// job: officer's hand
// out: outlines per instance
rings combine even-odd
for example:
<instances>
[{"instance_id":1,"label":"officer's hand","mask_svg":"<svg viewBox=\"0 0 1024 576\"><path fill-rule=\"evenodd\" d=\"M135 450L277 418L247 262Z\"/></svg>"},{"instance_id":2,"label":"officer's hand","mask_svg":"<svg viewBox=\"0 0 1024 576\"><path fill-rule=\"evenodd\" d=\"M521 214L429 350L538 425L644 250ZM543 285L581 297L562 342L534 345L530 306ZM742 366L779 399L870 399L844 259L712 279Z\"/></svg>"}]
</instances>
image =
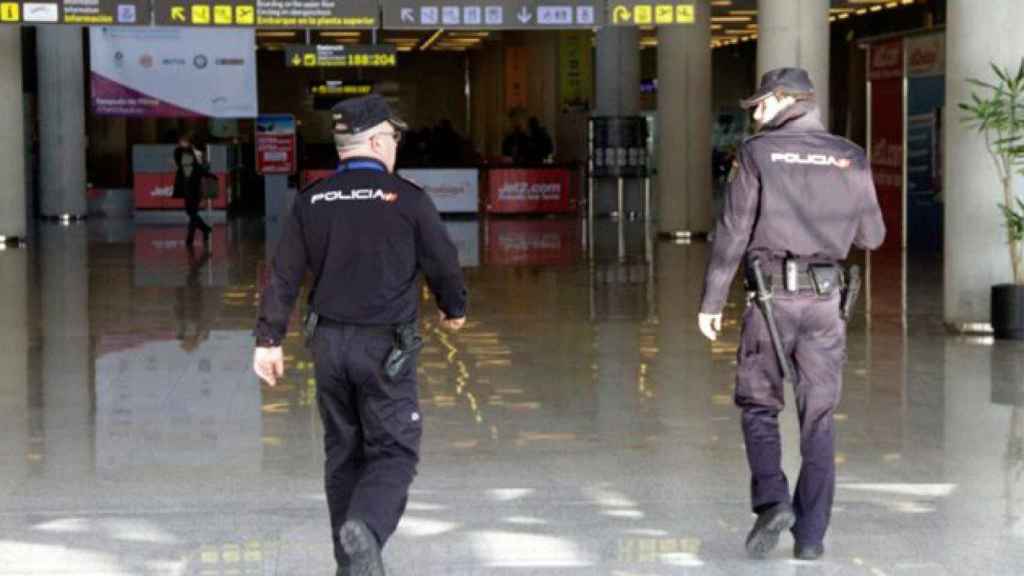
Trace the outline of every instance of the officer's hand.
<instances>
[{"instance_id":1,"label":"officer's hand","mask_svg":"<svg viewBox=\"0 0 1024 576\"><path fill-rule=\"evenodd\" d=\"M456 318L449 318L442 312L440 312L440 322L443 327L450 331L455 332L459 331L464 325L466 321L466 317Z\"/></svg>"},{"instance_id":2,"label":"officer's hand","mask_svg":"<svg viewBox=\"0 0 1024 576\"><path fill-rule=\"evenodd\" d=\"M706 338L712 341L716 341L719 333L721 332L722 326L722 314L706 314L702 313L698 315L698 323L700 330Z\"/></svg>"},{"instance_id":3,"label":"officer's hand","mask_svg":"<svg viewBox=\"0 0 1024 576\"><path fill-rule=\"evenodd\" d=\"M271 387L275 386L278 378L282 377L284 372L284 364L283 349L280 347L255 347L254 354L253 367L256 374Z\"/></svg>"}]
</instances>

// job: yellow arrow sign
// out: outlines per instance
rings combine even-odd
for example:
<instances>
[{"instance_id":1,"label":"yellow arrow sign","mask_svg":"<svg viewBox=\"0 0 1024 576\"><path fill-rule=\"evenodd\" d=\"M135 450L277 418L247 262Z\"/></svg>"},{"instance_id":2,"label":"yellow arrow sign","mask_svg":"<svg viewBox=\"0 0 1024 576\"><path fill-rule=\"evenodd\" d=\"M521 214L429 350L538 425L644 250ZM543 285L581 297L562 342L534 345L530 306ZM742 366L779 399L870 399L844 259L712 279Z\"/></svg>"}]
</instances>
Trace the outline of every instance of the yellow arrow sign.
<instances>
[{"instance_id":1,"label":"yellow arrow sign","mask_svg":"<svg viewBox=\"0 0 1024 576\"><path fill-rule=\"evenodd\" d=\"M171 9L171 20L178 22L186 22L186 16L185 7L181 6L172 6Z\"/></svg>"},{"instance_id":2,"label":"yellow arrow sign","mask_svg":"<svg viewBox=\"0 0 1024 576\"><path fill-rule=\"evenodd\" d=\"M618 5L613 8L612 17L613 23L628 23L632 21L632 13L629 7Z\"/></svg>"},{"instance_id":3,"label":"yellow arrow sign","mask_svg":"<svg viewBox=\"0 0 1024 576\"><path fill-rule=\"evenodd\" d=\"M292 61L293 66L300 66L303 62L302 57L298 54L297 54L293 56Z\"/></svg>"}]
</instances>

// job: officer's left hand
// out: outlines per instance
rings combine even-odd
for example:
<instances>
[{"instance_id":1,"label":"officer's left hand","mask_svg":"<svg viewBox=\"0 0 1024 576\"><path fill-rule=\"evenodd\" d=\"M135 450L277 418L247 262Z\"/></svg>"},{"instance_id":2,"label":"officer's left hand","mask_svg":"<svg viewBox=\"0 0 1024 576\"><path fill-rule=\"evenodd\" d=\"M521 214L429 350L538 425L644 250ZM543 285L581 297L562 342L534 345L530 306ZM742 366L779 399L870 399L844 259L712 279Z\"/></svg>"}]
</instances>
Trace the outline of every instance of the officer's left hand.
<instances>
[{"instance_id":1,"label":"officer's left hand","mask_svg":"<svg viewBox=\"0 0 1024 576\"><path fill-rule=\"evenodd\" d=\"M716 341L718 336L722 329L722 314L706 314L702 313L698 315L698 323L700 330L706 338L712 341Z\"/></svg>"},{"instance_id":2,"label":"officer's left hand","mask_svg":"<svg viewBox=\"0 0 1024 576\"><path fill-rule=\"evenodd\" d=\"M284 370L284 364L283 349L280 347L256 347L254 353L253 367L256 374L271 387L275 386L277 379L283 376Z\"/></svg>"}]
</instances>

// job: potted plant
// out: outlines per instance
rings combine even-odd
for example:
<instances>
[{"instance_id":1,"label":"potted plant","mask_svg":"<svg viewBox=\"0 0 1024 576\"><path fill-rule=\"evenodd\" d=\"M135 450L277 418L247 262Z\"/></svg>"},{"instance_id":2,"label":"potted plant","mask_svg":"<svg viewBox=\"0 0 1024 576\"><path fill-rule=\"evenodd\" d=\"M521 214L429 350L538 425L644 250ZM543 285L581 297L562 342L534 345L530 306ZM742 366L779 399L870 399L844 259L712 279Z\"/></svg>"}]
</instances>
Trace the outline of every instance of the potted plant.
<instances>
[{"instance_id":1,"label":"potted plant","mask_svg":"<svg viewBox=\"0 0 1024 576\"><path fill-rule=\"evenodd\" d=\"M971 78L967 81L980 90L971 94L971 101L958 104L963 113L963 121L983 135L988 152L996 166L1003 192L1002 202L999 206L1005 219L1014 283L992 286L991 321L996 338L1024 340L1024 236L1024 200L1016 189L1016 179L1024 173L1024 58L1016 71L991 65L997 79L994 83Z\"/></svg>"}]
</instances>

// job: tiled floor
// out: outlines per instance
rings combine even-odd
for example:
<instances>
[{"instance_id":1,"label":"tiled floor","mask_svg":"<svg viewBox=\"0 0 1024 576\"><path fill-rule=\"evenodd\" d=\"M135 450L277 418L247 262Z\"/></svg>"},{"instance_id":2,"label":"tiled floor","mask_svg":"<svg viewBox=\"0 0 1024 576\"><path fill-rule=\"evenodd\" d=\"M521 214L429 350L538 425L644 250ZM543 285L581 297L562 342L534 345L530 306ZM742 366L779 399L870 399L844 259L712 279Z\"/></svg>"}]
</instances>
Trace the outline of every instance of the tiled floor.
<instances>
[{"instance_id":1,"label":"tiled floor","mask_svg":"<svg viewBox=\"0 0 1024 576\"><path fill-rule=\"evenodd\" d=\"M591 266L578 222L552 220L453 222L472 293L471 322L464 332L450 336L428 321L420 376L425 423L424 457L406 518L384 556L391 575L856 575L877 576L1018 575L1024 573L1024 346L944 334L941 324L940 262L935 258L908 258L908 309L901 310L901 260L874 259L871 322L859 318L851 328L849 364L838 427L839 491L826 560L813 564L791 561L789 538L768 561L748 561L741 545L750 523L747 473L736 409L730 404L740 295L728 309L725 341L710 346L696 331L695 318L707 246L645 242L642 224L629 224L623 235L625 262L619 262L615 224L601 224ZM264 239L276 232L255 221L218 226L210 258L188 258L180 227L98 221L68 228L44 226L30 249L0 252L0 497L0 575L327 575L333 570L321 476L321 439L308 354L293 336L286 386L261 388L249 371L256 292L266 270ZM786 469L799 465L792 411L785 420Z\"/></svg>"}]
</instances>

